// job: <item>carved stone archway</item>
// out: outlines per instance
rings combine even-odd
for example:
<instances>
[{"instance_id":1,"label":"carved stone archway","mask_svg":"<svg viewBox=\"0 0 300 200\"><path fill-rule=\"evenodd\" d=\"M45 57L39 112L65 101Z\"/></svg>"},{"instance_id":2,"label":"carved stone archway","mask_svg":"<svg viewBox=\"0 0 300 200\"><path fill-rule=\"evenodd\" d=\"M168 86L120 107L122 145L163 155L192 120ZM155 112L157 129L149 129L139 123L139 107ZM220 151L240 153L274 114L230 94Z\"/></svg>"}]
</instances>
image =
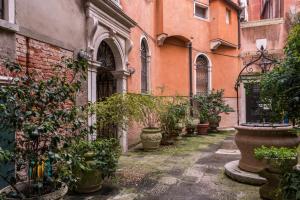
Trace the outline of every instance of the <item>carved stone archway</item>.
<instances>
[{"instance_id":1,"label":"carved stone archway","mask_svg":"<svg viewBox=\"0 0 300 200\"><path fill-rule=\"evenodd\" d=\"M100 1L89 0L86 5L87 21L87 50L90 57L88 77L88 98L89 102L93 102L97 101L97 72L104 67L102 63L97 60L99 46L103 41L107 44L113 53L115 62L115 70L111 72L116 80L116 89L117 93L127 93L127 78L130 74L128 70L128 55L132 48L132 42L130 39L130 29L136 25L136 23L124 13L120 13L120 7L109 1L104 0ZM128 146L127 143L127 132L120 128L119 133L120 142L124 152L127 151ZM89 125L95 124L96 119L95 115L89 118ZM93 134L92 139L96 136Z\"/></svg>"}]
</instances>

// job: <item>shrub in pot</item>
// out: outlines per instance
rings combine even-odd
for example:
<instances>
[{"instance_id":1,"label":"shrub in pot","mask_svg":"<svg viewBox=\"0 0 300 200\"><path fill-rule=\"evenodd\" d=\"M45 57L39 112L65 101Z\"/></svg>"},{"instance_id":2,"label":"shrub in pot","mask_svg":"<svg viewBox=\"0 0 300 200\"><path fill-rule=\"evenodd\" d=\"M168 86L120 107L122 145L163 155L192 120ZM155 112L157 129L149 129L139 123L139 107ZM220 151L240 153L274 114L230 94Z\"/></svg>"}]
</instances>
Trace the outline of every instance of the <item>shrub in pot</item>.
<instances>
[{"instance_id":1,"label":"shrub in pot","mask_svg":"<svg viewBox=\"0 0 300 200\"><path fill-rule=\"evenodd\" d=\"M137 98L138 105L137 108L140 114L139 121L140 122L142 123L144 127L141 134L141 140L144 150L147 151L155 150L159 148L162 138L162 132L160 128L159 122L159 113L161 110L161 101L160 99L150 95L138 95Z\"/></svg>"},{"instance_id":2,"label":"shrub in pot","mask_svg":"<svg viewBox=\"0 0 300 200\"><path fill-rule=\"evenodd\" d=\"M221 118L220 114L225 113L225 114L229 114L229 112L234 112L234 110L227 104L226 103L223 97L224 95L224 90L219 90L215 91L213 90L207 97L209 102L210 102L208 110L209 110L209 115L208 119L209 123L209 129L212 131L217 131L217 127L219 127L219 124L221 120Z\"/></svg>"},{"instance_id":3,"label":"shrub in pot","mask_svg":"<svg viewBox=\"0 0 300 200\"><path fill-rule=\"evenodd\" d=\"M256 158L265 161L267 168L258 173L262 176L267 179L267 183L260 187L260 196L263 198L273 200L283 200L283 193L281 187L281 181L284 173L292 171L295 166L298 162L296 149L291 149L282 147L280 148L270 147L270 148L264 146L255 149L255 154Z\"/></svg>"},{"instance_id":4,"label":"shrub in pot","mask_svg":"<svg viewBox=\"0 0 300 200\"><path fill-rule=\"evenodd\" d=\"M59 171L62 175L71 170L73 177L68 178L68 176L65 176L66 178L65 182L76 192L81 193L89 193L97 191L102 188L102 183L104 178L108 178L114 175L116 170L119 157L121 152L119 142L115 139L100 139L93 141L88 141L83 138L81 139L76 138L72 141L68 145L61 154L62 158L63 156L67 162L62 163L58 167Z\"/></svg>"},{"instance_id":5,"label":"shrub in pot","mask_svg":"<svg viewBox=\"0 0 300 200\"><path fill-rule=\"evenodd\" d=\"M163 134L162 144L169 144L172 137L176 137L180 135L182 133L183 127L182 123L186 117L187 111L187 102L181 98L175 97L172 101L168 101L163 104L163 109L161 109L160 114L160 122Z\"/></svg>"},{"instance_id":6,"label":"shrub in pot","mask_svg":"<svg viewBox=\"0 0 300 200\"><path fill-rule=\"evenodd\" d=\"M60 64L54 66L53 75L49 77L45 78L31 69L12 63L7 63L6 66L13 77L10 84L0 88L0 129L13 129L12 134L17 136L15 142L9 141L10 148L9 156L3 161L12 163L16 168L7 174L0 176L10 185L0 191L2 196L6 199L61 199L67 192L68 188L55 169L58 163L63 161L59 154L62 145L82 127L84 122L80 116L82 109L75 106L76 93L80 90L81 82L85 77L87 69L87 64L86 60L78 60L66 59Z\"/></svg>"},{"instance_id":7,"label":"shrub in pot","mask_svg":"<svg viewBox=\"0 0 300 200\"><path fill-rule=\"evenodd\" d=\"M194 101L196 105L197 110L199 118L199 123L197 126L197 134L200 135L204 135L208 134L209 122L208 124L209 115L209 111L211 104L211 102L209 102L208 96L200 96L200 95L194 97Z\"/></svg>"},{"instance_id":8,"label":"shrub in pot","mask_svg":"<svg viewBox=\"0 0 300 200\"><path fill-rule=\"evenodd\" d=\"M193 136L195 132L196 126L193 118L189 117L187 117L185 121L186 136Z\"/></svg>"}]
</instances>

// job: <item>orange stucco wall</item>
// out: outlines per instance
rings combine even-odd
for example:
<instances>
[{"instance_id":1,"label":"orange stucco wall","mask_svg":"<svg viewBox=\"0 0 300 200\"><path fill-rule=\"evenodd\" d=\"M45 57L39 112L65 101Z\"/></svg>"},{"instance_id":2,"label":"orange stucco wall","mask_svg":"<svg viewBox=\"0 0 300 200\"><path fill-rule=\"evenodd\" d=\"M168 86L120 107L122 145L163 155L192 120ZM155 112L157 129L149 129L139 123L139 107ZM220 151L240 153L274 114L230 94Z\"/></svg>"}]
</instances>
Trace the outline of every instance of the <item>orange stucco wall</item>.
<instances>
[{"instance_id":1,"label":"orange stucco wall","mask_svg":"<svg viewBox=\"0 0 300 200\"><path fill-rule=\"evenodd\" d=\"M149 46L150 88L152 94L162 96L172 96L176 95L185 96L189 96L189 55L187 45L188 42L192 42L193 48L192 54L193 70L193 85L195 93L195 65L196 56L201 53L206 55L211 62L212 72L212 89L224 89L226 100L233 106L235 106L235 96L234 85L239 69L239 52L238 48L222 46L215 51L210 51L210 41L214 39L221 39L238 47L238 28L237 11L231 7L222 0L196 0L199 2L209 6L209 19L205 21L194 16L194 1L190 0L158 0L154 1L138 0L121 0L122 10L138 24L131 32L131 39L133 43L133 48L129 55L129 66L135 69L135 73L128 79L128 92L141 92L141 68L140 47L141 39L146 38ZM236 116L234 112L229 116L225 116L220 126L227 127L232 127L236 122ZM129 145L136 143L139 139L138 130L138 126L133 126L133 130L129 134ZM157 36L161 34L167 34L167 37L162 46L157 45ZM231 9L231 23L227 25L225 21L226 9Z\"/></svg>"}]
</instances>

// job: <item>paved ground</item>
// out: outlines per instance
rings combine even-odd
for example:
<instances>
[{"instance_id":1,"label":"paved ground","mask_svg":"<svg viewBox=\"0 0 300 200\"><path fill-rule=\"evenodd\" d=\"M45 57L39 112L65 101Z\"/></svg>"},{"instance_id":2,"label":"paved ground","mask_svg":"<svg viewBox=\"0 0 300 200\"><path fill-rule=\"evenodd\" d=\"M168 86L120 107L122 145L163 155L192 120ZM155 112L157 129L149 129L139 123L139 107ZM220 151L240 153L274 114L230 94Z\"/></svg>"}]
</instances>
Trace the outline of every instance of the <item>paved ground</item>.
<instances>
[{"instance_id":1,"label":"paved ground","mask_svg":"<svg viewBox=\"0 0 300 200\"><path fill-rule=\"evenodd\" d=\"M208 136L204 136L188 138L183 138L177 141L176 145L163 147L159 150L155 152L144 152L138 148L121 157L119 167L116 178L105 185L102 190L94 194L88 195L71 195L66 199L73 200L87 199L120 200L259 200L258 187L237 183L224 176L223 169L224 164L230 161L239 159L239 155L233 141L233 132L224 132L216 134L212 134Z\"/></svg>"}]
</instances>

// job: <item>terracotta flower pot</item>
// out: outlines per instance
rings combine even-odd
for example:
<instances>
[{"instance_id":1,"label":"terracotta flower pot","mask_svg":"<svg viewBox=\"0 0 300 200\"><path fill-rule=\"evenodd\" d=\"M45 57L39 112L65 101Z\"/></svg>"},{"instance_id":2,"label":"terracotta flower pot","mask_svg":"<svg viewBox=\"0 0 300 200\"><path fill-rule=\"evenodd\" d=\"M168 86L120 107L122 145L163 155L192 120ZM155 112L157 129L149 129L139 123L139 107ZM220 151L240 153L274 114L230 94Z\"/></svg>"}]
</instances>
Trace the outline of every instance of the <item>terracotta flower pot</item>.
<instances>
[{"instance_id":1,"label":"terracotta flower pot","mask_svg":"<svg viewBox=\"0 0 300 200\"><path fill-rule=\"evenodd\" d=\"M200 135L207 135L208 134L209 124L210 123L205 123L207 124L198 124L197 127L197 134Z\"/></svg>"},{"instance_id":2,"label":"terracotta flower pot","mask_svg":"<svg viewBox=\"0 0 300 200\"><path fill-rule=\"evenodd\" d=\"M95 165L96 165L93 159L95 155L93 152L89 152L84 155L88 166L92 169L91 170L85 171L80 170L76 170L75 174L76 173L80 179L76 184L75 192L80 193L92 193L97 191L101 189L102 185L103 179L102 180L101 170L96 168Z\"/></svg>"},{"instance_id":3,"label":"terracotta flower pot","mask_svg":"<svg viewBox=\"0 0 300 200\"><path fill-rule=\"evenodd\" d=\"M235 127L238 132L235 137L235 141L238 147L241 152L241 158L239 162L239 167L243 170L250 172L257 173L267 167L264 162L255 158L254 153L254 149L262 146L271 147L271 146L278 147L296 148L299 143L299 139L297 135L291 132L292 128L291 126L285 126L281 125L275 126L263 126L255 125L257 126L249 125L245 124L245 125Z\"/></svg>"},{"instance_id":4,"label":"terracotta flower pot","mask_svg":"<svg viewBox=\"0 0 300 200\"><path fill-rule=\"evenodd\" d=\"M147 128L145 128L142 130L141 137L141 141L143 145L144 150L149 151L158 149L160 145L162 138L162 136L161 129L155 128L151 129Z\"/></svg>"},{"instance_id":5,"label":"terracotta flower pot","mask_svg":"<svg viewBox=\"0 0 300 200\"><path fill-rule=\"evenodd\" d=\"M40 200L62 200L67 193L68 191L68 186L64 183L62 183L60 188L59 188L55 191L51 193L43 195L39 197L38 198ZM21 191L27 190L26 189L29 184L28 182L21 182L16 184L16 188ZM8 194L13 191L14 191L12 187L10 186L8 186L0 190L0 194ZM30 198L26 198L23 200L36 200L37 198L37 197L34 197ZM7 198L7 197L4 199L9 200L15 200L18 198Z\"/></svg>"}]
</instances>

